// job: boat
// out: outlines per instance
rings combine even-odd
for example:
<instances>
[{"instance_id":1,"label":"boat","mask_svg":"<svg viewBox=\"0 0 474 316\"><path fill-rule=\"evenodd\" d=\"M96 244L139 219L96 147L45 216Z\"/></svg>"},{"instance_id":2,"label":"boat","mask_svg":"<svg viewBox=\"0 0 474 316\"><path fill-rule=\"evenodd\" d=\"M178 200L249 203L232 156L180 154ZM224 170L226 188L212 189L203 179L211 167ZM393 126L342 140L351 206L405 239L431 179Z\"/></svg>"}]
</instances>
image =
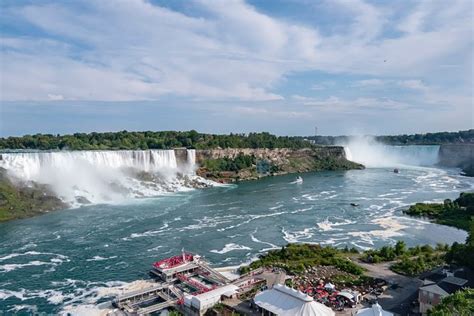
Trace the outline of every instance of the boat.
<instances>
[{"instance_id":1,"label":"boat","mask_svg":"<svg viewBox=\"0 0 474 316\"><path fill-rule=\"evenodd\" d=\"M291 182L294 184L302 184L303 182L303 178L300 176L298 176L295 181Z\"/></svg>"},{"instance_id":2,"label":"boat","mask_svg":"<svg viewBox=\"0 0 474 316\"><path fill-rule=\"evenodd\" d=\"M398 174L399 173L399 169L397 168L396 167L393 171L393 172Z\"/></svg>"},{"instance_id":3,"label":"boat","mask_svg":"<svg viewBox=\"0 0 474 316\"><path fill-rule=\"evenodd\" d=\"M350 205L356 207L360 205L356 203L350 203Z\"/></svg>"}]
</instances>

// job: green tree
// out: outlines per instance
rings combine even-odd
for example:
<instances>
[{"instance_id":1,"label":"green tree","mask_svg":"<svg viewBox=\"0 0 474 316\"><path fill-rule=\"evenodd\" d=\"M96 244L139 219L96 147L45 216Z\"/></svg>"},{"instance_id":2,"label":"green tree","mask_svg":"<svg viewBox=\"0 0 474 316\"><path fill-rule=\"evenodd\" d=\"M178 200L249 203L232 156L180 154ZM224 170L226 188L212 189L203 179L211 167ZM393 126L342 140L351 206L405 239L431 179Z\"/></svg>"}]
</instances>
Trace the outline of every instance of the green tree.
<instances>
[{"instance_id":1,"label":"green tree","mask_svg":"<svg viewBox=\"0 0 474 316\"><path fill-rule=\"evenodd\" d=\"M403 241L397 241L397 242L395 246L395 253L398 257L399 256L403 255L406 251L406 243Z\"/></svg>"},{"instance_id":2,"label":"green tree","mask_svg":"<svg viewBox=\"0 0 474 316\"><path fill-rule=\"evenodd\" d=\"M428 311L428 315L433 316L470 316L474 315L474 289L463 289L465 290L458 291L442 299L441 303L435 306L435 307Z\"/></svg>"}]
</instances>

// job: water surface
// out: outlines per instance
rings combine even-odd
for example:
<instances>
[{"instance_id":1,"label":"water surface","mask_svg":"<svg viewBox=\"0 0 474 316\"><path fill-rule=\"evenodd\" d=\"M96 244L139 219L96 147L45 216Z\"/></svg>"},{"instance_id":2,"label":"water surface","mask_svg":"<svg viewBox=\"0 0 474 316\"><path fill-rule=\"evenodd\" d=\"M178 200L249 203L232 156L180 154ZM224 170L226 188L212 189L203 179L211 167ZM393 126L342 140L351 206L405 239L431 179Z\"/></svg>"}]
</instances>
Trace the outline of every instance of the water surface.
<instances>
[{"instance_id":1,"label":"water surface","mask_svg":"<svg viewBox=\"0 0 474 316\"><path fill-rule=\"evenodd\" d=\"M397 175L389 168L376 168L343 172L324 172L303 174L304 184L291 184L296 175L275 177L228 186L173 194L155 199L137 200L131 203L118 205L95 205L51 213L43 216L0 224L0 310L28 312L58 312L66 305L97 302L109 293L108 288L141 278L146 278L147 271L156 259L176 254L183 248L203 255L216 266L235 265L250 260L259 254L290 242L310 242L341 247L346 246L366 249L404 240L408 245L446 243L465 240L466 232L404 216L401 210L411 203L423 201L441 201L446 198L456 198L460 192L472 189L473 179L459 176L456 170L418 167L403 169ZM349 203L358 203L356 208Z\"/></svg>"}]
</instances>

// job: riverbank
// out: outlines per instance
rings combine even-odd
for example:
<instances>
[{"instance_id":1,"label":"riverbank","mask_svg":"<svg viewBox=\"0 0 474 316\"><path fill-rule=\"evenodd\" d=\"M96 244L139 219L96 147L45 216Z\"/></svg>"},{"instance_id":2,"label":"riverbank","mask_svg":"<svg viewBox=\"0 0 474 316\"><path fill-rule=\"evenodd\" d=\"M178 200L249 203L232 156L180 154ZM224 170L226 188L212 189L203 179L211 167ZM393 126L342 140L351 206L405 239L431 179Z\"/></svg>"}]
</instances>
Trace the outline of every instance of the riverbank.
<instances>
[{"instance_id":1,"label":"riverbank","mask_svg":"<svg viewBox=\"0 0 474 316\"><path fill-rule=\"evenodd\" d=\"M474 216L474 193L468 192L463 192L458 198L453 201L449 199L445 199L443 203L417 203L409 207L404 213L411 216L428 218L438 224L451 226L468 231Z\"/></svg>"}]
</instances>

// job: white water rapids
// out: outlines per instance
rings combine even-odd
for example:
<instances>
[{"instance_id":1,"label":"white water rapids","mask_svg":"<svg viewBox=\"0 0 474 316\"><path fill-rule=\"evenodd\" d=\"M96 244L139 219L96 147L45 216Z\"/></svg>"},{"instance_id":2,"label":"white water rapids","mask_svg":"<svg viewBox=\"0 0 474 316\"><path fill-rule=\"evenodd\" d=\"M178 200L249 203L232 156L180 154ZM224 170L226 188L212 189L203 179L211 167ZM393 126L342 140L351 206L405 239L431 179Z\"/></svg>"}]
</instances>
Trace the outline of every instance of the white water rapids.
<instances>
[{"instance_id":1,"label":"white water rapids","mask_svg":"<svg viewBox=\"0 0 474 316\"><path fill-rule=\"evenodd\" d=\"M118 202L131 198L156 196L168 192L173 192L185 189L191 186L191 181L198 179L194 174L195 167L195 150L187 150L186 161L178 162L174 150L147 150L123 151L89 151L14 153L1 154L0 167L4 167L12 178L25 182L33 181L38 183L50 185L53 192L63 200L72 205L87 203L109 203Z\"/></svg>"}]
</instances>

